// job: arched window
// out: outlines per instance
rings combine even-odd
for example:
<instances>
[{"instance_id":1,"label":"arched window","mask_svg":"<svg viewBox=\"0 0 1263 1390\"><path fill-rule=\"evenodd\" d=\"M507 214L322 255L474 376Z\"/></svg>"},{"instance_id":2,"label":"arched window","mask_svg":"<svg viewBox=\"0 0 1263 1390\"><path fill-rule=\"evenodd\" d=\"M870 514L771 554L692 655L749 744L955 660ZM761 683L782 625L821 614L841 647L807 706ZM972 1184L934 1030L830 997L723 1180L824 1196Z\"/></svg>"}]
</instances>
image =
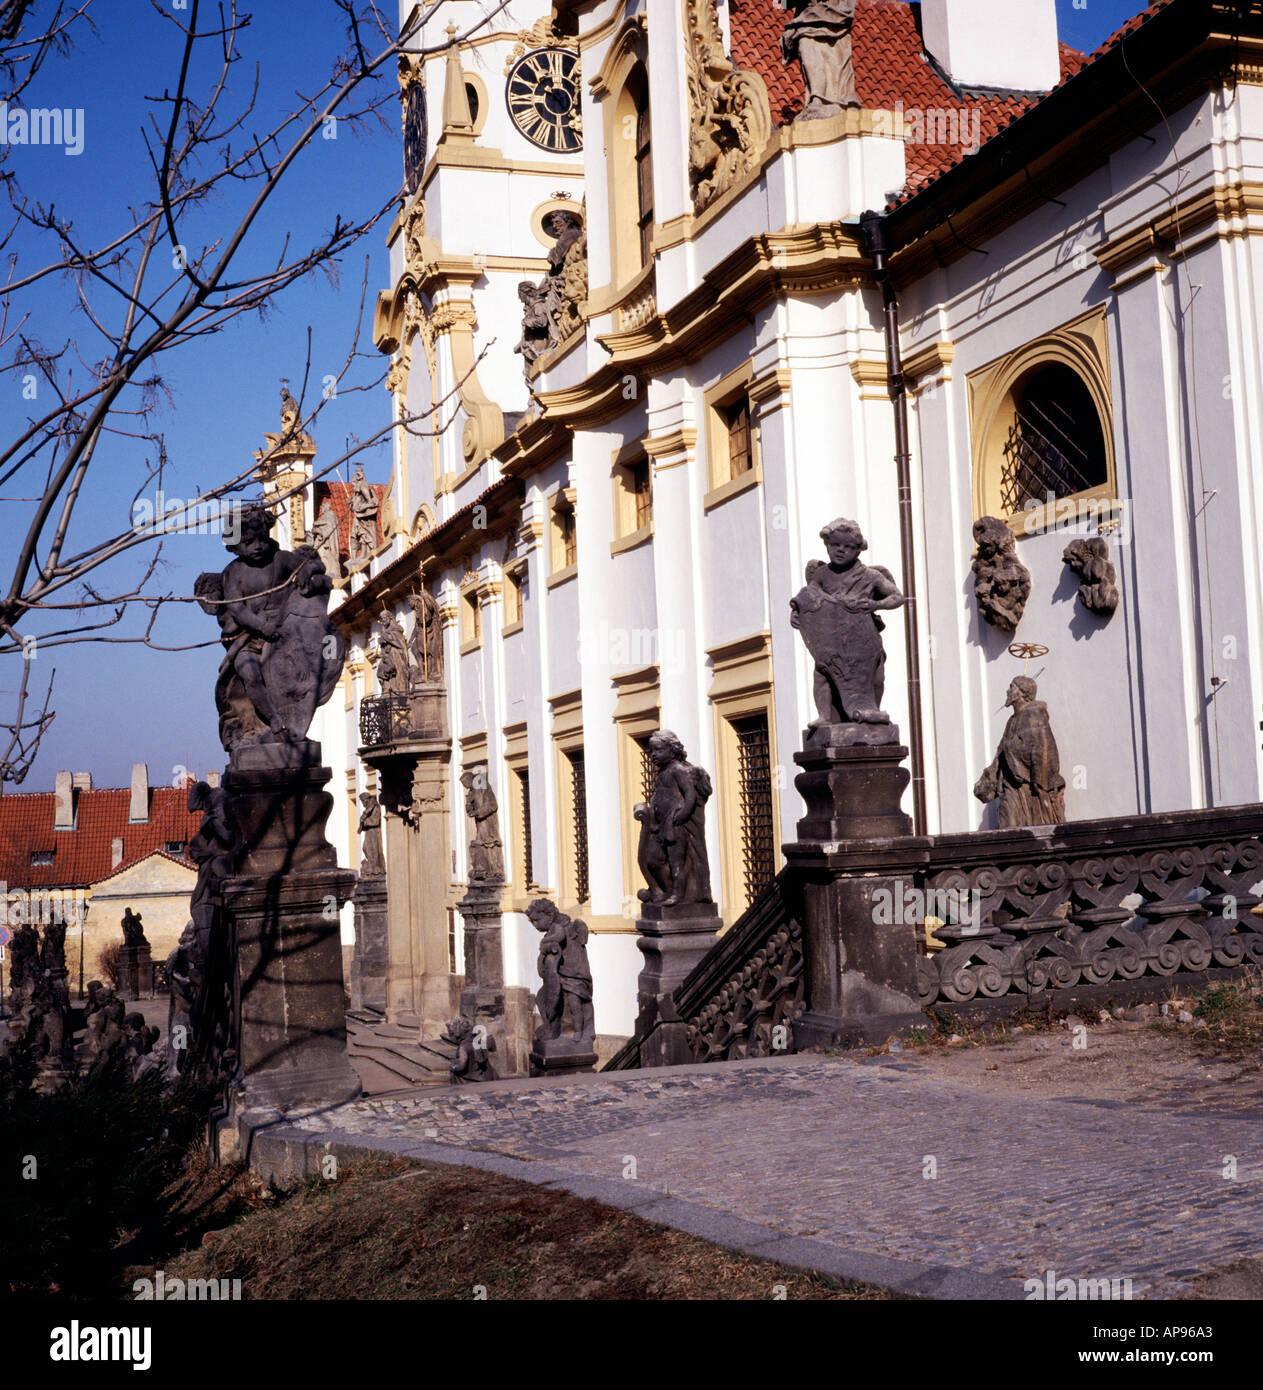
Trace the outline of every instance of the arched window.
<instances>
[{"instance_id":1,"label":"arched window","mask_svg":"<svg viewBox=\"0 0 1263 1390\"><path fill-rule=\"evenodd\" d=\"M1013 404L1000 479L1001 499L1006 513L1013 516L1031 504L1073 496L1108 484L1109 474L1104 435L1095 404L1082 378L1069 365L1053 363L1034 368L1013 387Z\"/></svg>"},{"instance_id":2,"label":"arched window","mask_svg":"<svg viewBox=\"0 0 1263 1390\"><path fill-rule=\"evenodd\" d=\"M627 89L635 115L634 156L638 241L641 267L649 264L651 257L651 245L654 217L654 203L651 131L647 74L643 64L637 62L628 79Z\"/></svg>"}]
</instances>

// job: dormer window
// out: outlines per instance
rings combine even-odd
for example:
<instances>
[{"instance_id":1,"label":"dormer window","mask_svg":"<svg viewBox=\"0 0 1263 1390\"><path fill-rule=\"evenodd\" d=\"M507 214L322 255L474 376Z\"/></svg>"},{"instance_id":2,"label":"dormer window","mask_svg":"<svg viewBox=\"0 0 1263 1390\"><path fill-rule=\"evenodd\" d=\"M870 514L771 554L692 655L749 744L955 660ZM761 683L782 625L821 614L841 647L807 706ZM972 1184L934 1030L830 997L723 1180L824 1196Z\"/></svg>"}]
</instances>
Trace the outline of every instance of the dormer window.
<instances>
[{"instance_id":1,"label":"dormer window","mask_svg":"<svg viewBox=\"0 0 1263 1390\"><path fill-rule=\"evenodd\" d=\"M55 850L46 850L32 851L30 855L30 863L31 867L41 867L53 865Z\"/></svg>"}]
</instances>

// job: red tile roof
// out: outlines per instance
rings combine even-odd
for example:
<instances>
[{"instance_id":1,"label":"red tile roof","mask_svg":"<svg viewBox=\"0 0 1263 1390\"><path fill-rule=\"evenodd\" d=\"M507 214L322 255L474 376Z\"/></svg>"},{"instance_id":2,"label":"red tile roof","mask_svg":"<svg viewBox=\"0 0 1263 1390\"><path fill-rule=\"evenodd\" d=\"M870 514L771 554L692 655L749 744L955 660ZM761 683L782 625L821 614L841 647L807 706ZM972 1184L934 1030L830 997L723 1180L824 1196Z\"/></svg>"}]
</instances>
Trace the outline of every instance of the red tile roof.
<instances>
[{"instance_id":1,"label":"red tile roof","mask_svg":"<svg viewBox=\"0 0 1263 1390\"><path fill-rule=\"evenodd\" d=\"M12 889L87 887L140 861L170 842L189 843L199 827L202 813L187 811L187 790L163 786L149 788L149 821L135 824L129 822L130 788L75 791L75 829L55 830L56 793L6 793L0 797L0 879ZM31 866L31 854L54 850L52 865ZM123 860L116 866L112 865L112 840L118 836L123 840Z\"/></svg>"},{"instance_id":2,"label":"red tile roof","mask_svg":"<svg viewBox=\"0 0 1263 1390\"><path fill-rule=\"evenodd\" d=\"M344 562L350 555L349 542L353 515L351 509L352 484L342 481L322 479L314 482L313 500L315 512L312 525L319 516L326 497L330 502L339 526L339 553ZM380 499L384 498L388 490L388 484L369 484ZM377 544L382 541L379 508Z\"/></svg>"},{"instance_id":3,"label":"red tile roof","mask_svg":"<svg viewBox=\"0 0 1263 1390\"><path fill-rule=\"evenodd\" d=\"M985 142L1038 102L1042 97L960 93L947 83L924 53L920 32L920 4L904 0L859 0L853 36L853 50L858 94L864 107L891 110L901 102L906 110L978 109L981 141ZM758 73L768 86L774 122L779 126L791 121L802 109L804 94L798 62L787 67L782 60L778 41L790 15L773 0L729 0L732 53L737 67ZM917 192L966 156L972 143L935 143L906 144L908 182L903 196ZM1061 79L1063 83L1173 0L1155 0L1145 11L1130 20L1090 57L1061 43Z\"/></svg>"}]
</instances>

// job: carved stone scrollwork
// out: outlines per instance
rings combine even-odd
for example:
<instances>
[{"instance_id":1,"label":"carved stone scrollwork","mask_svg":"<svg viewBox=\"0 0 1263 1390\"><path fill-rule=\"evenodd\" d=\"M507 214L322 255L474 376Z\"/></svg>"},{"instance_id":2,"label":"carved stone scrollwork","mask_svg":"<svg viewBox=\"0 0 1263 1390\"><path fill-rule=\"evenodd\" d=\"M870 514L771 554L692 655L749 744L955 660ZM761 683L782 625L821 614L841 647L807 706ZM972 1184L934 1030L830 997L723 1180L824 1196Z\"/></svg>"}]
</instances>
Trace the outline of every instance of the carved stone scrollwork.
<instances>
[{"instance_id":1,"label":"carved stone scrollwork","mask_svg":"<svg viewBox=\"0 0 1263 1390\"><path fill-rule=\"evenodd\" d=\"M770 1055L774 1051L787 1050L787 1045L776 1046L773 1033L780 1025L788 1029L804 1010L805 980L801 924L791 918L782 923L764 944L685 1025L689 1046L698 1061L704 1062Z\"/></svg>"},{"instance_id":2,"label":"carved stone scrollwork","mask_svg":"<svg viewBox=\"0 0 1263 1390\"><path fill-rule=\"evenodd\" d=\"M694 209L700 213L725 191L758 166L772 130L770 106L764 80L753 74L737 70L724 52L715 0L686 0L687 75L691 112L689 155L689 173Z\"/></svg>"},{"instance_id":3,"label":"carved stone scrollwork","mask_svg":"<svg viewBox=\"0 0 1263 1390\"><path fill-rule=\"evenodd\" d=\"M942 894L942 901L975 904L967 924L949 922L935 933L947 948L918 963L921 1004L958 1003L1013 994L1032 995L1055 989L1200 972L1211 968L1263 963L1263 920L1250 911L1263 900L1252 891L1263 875L1263 846L1257 838L1125 853L1105 857L949 870L926 878L927 894Z\"/></svg>"}]
</instances>

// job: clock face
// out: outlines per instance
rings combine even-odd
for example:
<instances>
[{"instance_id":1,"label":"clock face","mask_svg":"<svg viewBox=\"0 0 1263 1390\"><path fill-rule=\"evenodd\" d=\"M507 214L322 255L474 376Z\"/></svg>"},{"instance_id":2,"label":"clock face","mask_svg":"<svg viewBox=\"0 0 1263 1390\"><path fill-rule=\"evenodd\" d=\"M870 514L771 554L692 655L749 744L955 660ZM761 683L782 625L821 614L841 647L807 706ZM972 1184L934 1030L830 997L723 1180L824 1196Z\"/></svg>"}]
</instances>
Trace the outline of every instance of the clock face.
<instances>
[{"instance_id":1,"label":"clock face","mask_svg":"<svg viewBox=\"0 0 1263 1390\"><path fill-rule=\"evenodd\" d=\"M416 192L425 164L427 140L427 118L424 86L418 80L408 88L404 102L404 150L405 184L407 192L410 196Z\"/></svg>"},{"instance_id":2,"label":"clock face","mask_svg":"<svg viewBox=\"0 0 1263 1390\"><path fill-rule=\"evenodd\" d=\"M521 133L536 146L554 152L573 152L581 149L579 78L578 55L564 48L541 48L525 54L510 70L506 85L506 97L511 117Z\"/></svg>"}]
</instances>

